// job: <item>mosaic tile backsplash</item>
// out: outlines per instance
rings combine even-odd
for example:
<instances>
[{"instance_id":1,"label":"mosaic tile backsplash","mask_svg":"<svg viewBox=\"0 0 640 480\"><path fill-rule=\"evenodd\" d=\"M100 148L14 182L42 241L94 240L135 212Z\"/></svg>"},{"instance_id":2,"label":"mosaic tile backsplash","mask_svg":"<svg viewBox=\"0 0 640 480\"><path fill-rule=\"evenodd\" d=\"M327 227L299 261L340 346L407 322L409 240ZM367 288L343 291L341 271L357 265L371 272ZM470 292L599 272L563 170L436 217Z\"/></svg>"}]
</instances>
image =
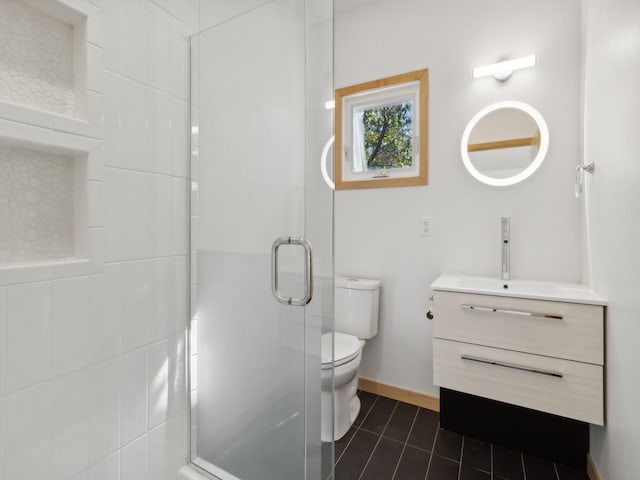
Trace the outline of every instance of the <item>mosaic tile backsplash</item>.
<instances>
[{"instance_id":1,"label":"mosaic tile backsplash","mask_svg":"<svg viewBox=\"0 0 640 480\"><path fill-rule=\"evenodd\" d=\"M0 0L0 100L72 117L74 113L73 30L72 26L48 16L18 0Z\"/></svg>"},{"instance_id":2,"label":"mosaic tile backsplash","mask_svg":"<svg viewBox=\"0 0 640 480\"><path fill-rule=\"evenodd\" d=\"M74 157L21 148L9 147L0 145L0 265L69 257L74 256Z\"/></svg>"}]
</instances>

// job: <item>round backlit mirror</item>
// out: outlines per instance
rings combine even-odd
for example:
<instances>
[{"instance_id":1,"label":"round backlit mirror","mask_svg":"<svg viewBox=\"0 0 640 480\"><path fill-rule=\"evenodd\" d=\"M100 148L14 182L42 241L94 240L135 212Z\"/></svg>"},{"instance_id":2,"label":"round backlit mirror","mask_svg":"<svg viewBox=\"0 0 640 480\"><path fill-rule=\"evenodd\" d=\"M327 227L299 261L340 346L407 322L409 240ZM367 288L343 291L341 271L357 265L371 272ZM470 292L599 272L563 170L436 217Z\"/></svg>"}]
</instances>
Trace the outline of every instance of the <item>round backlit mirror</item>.
<instances>
[{"instance_id":1,"label":"round backlit mirror","mask_svg":"<svg viewBox=\"0 0 640 480\"><path fill-rule=\"evenodd\" d=\"M506 186L515 184L527 178L537 170L545 158L549 143L549 131L543 117L536 109L525 103L513 101L506 101L493 104L478 112L467 125L461 141L461 154L465 166L472 176L483 183L494 186Z\"/></svg>"}]
</instances>

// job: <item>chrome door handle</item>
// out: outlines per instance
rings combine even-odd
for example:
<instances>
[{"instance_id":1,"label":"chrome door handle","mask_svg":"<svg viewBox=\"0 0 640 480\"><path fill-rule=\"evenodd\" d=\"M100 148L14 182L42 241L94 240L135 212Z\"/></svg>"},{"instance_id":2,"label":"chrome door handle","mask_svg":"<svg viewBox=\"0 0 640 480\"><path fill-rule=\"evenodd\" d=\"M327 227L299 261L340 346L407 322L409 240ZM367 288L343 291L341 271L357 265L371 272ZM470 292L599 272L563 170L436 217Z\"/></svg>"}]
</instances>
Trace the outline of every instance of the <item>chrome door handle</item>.
<instances>
[{"instance_id":1,"label":"chrome door handle","mask_svg":"<svg viewBox=\"0 0 640 480\"><path fill-rule=\"evenodd\" d=\"M507 309L481 306L473 305L462 304L461 308L465 310L476 311L491 313L506 314L522 316L536 317L554 319L562 320L563 316L561 315L536 312Z\"/></svg>"},{"instance_id":2,"label":"chrome door handle","mask_svg":"<svg viewBox=\"0 0 640 480\"><path fill-rule=\"evenodd\" d=\"M561 373L554 371L540 369L533 367L531 367L503 362L465 354L461 355L462 360L472 361L474 362L492 365L523 371L533 373L550 376L558 378L563 378L563 375Z\"/></svg>"},{"instance_id":3,"label":"chrome door handle","mask_svg":"<svg viewBox=\"0 0 640 480\"><path fill-rule=\"evenodd\" d=\"M272 293L278 302L286 305L299 306L305 306L312 300L313 286L312 255L312 247L306 239L297 237L280 237L273 242L272 249ZM286 297L282 295L279 289L278 260L278 249L284 245L295 245L302 246L305 251L305 294L303 298Z\"/></svg>"}]
</instances>

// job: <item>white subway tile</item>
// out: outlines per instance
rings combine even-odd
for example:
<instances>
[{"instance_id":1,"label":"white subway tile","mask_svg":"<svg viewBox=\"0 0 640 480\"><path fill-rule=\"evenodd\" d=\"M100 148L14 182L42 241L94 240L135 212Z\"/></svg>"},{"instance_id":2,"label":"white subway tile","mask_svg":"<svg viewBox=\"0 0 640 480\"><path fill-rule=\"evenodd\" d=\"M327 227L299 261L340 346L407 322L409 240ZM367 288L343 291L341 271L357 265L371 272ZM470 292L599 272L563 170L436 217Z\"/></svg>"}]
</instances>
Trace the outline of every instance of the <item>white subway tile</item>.
<instances>
[{"instance_id":1,"label":"white subway tile","mask_svg":"<svg viewBox=\"0 0 640 480\"><path fill-rule=\"evenodd\" d=\"M104 179L104 142L100 142L92 151L88 153L87 164L87 174L88 180L103 181Z\"/></svg>"},{"instance_id":2,"label":"white subway tile","mask_svg":"<svg viewBox=\"0 0 640 480\"><path fill-rule=\"evenodd\" d=\"M139 83L120 76L119 83L120 102L119 106L120 114L120 165L124 168L143 171L147 171L149 166L147 151L147 116L146 87Z\"/></svg>"},{"instance_id":3,"label":"white subway tile","mask_svg":"<svg viewBox=\"0 0 640 480\"><path fill-rule=\"evenodd\" d=\"M141 349L124 355L122 361L121 412L121 433L120 440L122 445L125 445L143 434L147 431L148 407L147 392L147 353L146 349Z\"/></svg>"},{"instance_id":4,"label":"white subway tile","mask_svg":"<svg viewBox=\"0 0 640 480\"><path fill-rule=\"evenodd\" d=\"M42 283L14 286L6 288L5 365L5 391L12 392L33 385L49 378L51 367L51 332L50 328L51 318L51 283Z\"/></svg>"},{"instance_id":5,"label":"white subway tile","mask_svg":"<svg viewBox=\"0 0 640 480\"><path fill-rule=\"evenodd\" d=\"M89 371L90 379L90 423L89 446L89 458L90 464L96 463L119 449L120 443L121 357L91 366Z\"/></svg>"},{"instance_id":6,"label":"white subway tile","mask_svg":"<svg viewBox=\"0 0 640 480\"><path fill-rule=\"evenodd\" d=\"M120 205L121 207L121 190L120 171L112 168L105 168L105 194L105 261L112 262L121 259L123 248L121 236L122 223Z\"/></svg>"},{"instance_id":7,"label":"white subway tile","mask_svg":"<svg viewBox=\"0 0 640 480\"><path fill-rule=\"evenodd\" d=\"M159 425L168 419L169 398L169 383L170 361L168 341L164 340L149 347L148 352L148 400L149 428L151 429Z\"/></svg>"},{"instance_id":8,"label":"white subway tile","mask_svg":"<svg viewBox=\"0 0 640 480\"><path fill-rule=\"evenodd\" d=\"M171 104L171 112L172 166L172 175L183 177L188 177L188 157L189 159L188 142L189 128L187 103L185 101L173 98Z\"/></svg>"},{"instance_id":9,"label":"white subway tile","mask_svg":"<svg viewBox=\"0 0 640 480\"><path fill-rule=\"evenodd\" d=\"M89 181L87 193L88 197L89 227L104 227L104 211L105 207L104 186L104 182L98 181Z\"/></svg>"},{"instance_id":10,"label":"white subway tile","mask_svg":"<svg viewBox=\"0 0 640 480\"><path fill-rule=\"evenodd\" d=\"M104 33L103 43L104 51L104 64L106 69L118 73L121 71L120 56L121 33L120 16L120 8L121 0L108 0L103 3L102 18Z\"/></svg>"},{"instance_id":11,"label":"white subway tile","mask_svg":"<svg viewBox=\"0 0 640 480\"><path fill-rule=\"evenodd\" d=\"M5 439L4 471L6 479L37 480L48 478L51 458L51 391L48 383L37 386L6 397L5 401L3 434Z\"/></svg>"},{"instance_id":12,"label":"white subway tile","mask_svg":"<svg viewBox=\"0 0 640 480\"><path fill-rule=\"evenodd\" d=\"M153 87L165 92L170 92L171 82L171 62L166 59L170 56L171 48L171 17L168 12L159 7L150 1L147 5L147 19L148 23L147 38L148 53L147 57L148 77L148 84Z\"/></svg>"},{"instance_id":13,"label":"white subway tile","mask_svg":"<svg viewBox=\"0 0 640 480\"><path fill-rule=\"evenodd\" d=\"M172 197L171 220L171 230L172 234L171 243L171 253L174 255L186 255L188 251L188 212L187 197L189 193L187 187L188 184L186 179L173 177L172 180Z\"/></svg>"},{"instance_id":14,"label":"white subway tile","mask_svg":"<svg viewBox=\"0 0 640 480\"><path fill-rule=\"evenodd\" d=\"M154 298L151 286L150 271L150 261L125 262L121 265L122 279L122 341L123 351L127 352L145 346L148 342L148 329L154 309L153 302Z\"/></svg>"},{"instance_id":15,"label":"white subway tile","mask_svg":"<svg viewBox=\"0 0 640 480\"><path fill-rule=\"evenodd\" d=\"M66 373L87 366L91 359L89 292L89 277L78 277L64 280L55 280L52 285L52 320L51 324L52 338L52 372L54 376Z\"/></svg>"},{"instance_id":16,"label":"white subway tile","mask_svg":"<svg viewBox=\"0 0 640 480\"><path fill-rule=\"evenodd\" d=\"M171 94L181 99L186 99L188 86L187 81L188 77L187 73L189 64L188 59L188 27L182 22L174 18L171 20L171 49L170 56L171 74L170 78L171 82Z\"/></svg>"},{"instance_id":17,"label":"white subway tile","mask_svg":"<svg viewBox=\"0 0 640 480\"><path fill-rule=\"evenodd\" d=\"M87 47L87 63L88 85L89 90L100 93L104 93L104 52L102 48L89 44Z\"/></svg>"},{"instance_id":18,"label":"white subway tile","mask_svg":"<svg viewBox=\"0 0 640 480\"><path fill-rule=\"evenodd\" d=\"M174 283L176 275L176 266L172 257L165 257L149 261L150 274L149 272L149 281L151 300L151 314L149 318L148 333L149 334L148 341L151 343L168 337L173 334L173 327L176 308Z\"/></svg>"},{"instance_id":19,"label":"white subway tile","mask_svg":"<svg viewBox=\"0 0 640 480\"><path fill-rule=\"evenodd\" d=\"M180 334L169 339L168 347L169 349L169 376L168 407L168 416L172 417L186 412L187 404L186 353L186 343L184 334Z\"/></svg>"},{"instance_id":20,"label":"white subway tile","mask_svg":"<svg viewBox=\"0 0 640 480\"><path fill-rule=\"evenodd\" d=\"M171 12L171 1L169 0L151 0L152 2L169 12Z\"/></svg>"},{"instance_id":21,"label":"white subway tile","mask_svg":"<svg viewBox=\"0 0 640 480\"><path fill-rule=\"evenodd\" d=\"M88 42L99 47L102 47L104 43L104 28L103 9L98 7L91 6L91 11L88 16L87 21L87 36Z\"/></svg>"},{"instance_id":22,"label":"white subway tile","mask_svg":"<svg viewBox=\"0 0 640 480\"><path fill-rule=\"evenodd\" d=\"M89 471L88 480L120 480L120 455L118 451L101 462L93 466Z\"/></svg>"},{"instance_id":23,"label":"white subway tile","mask_svg":"<svg viewBox=\"0 0 640 480\"><path fill-rule=\"evenodd\" d=\"M163 175L149 175L149 210L148 214L149 226L149 253L150 257L167 256L171 254L171 217L168 213L172 210L171 199L171 178Z\"/></svg>"},{"instance_id":24,"label":"white subway tile","mask_svg":"<svg viewBox=\"0 0 640 480\"><path fill-rule=\"evenodd\" d=\"M187 440L186 415L180 415L172 418L149 432L149 449L148 453L149 457L149 478L156 480L175 480L178 471L184 464L187 452Z\"/></svg>"},{"instance_id":25,"label":"white subway tile","mask_svg":"<svg viewBox=\"0 0 640 480\"><path fill-rule=\"evenodd\" d=\"M117 167L122 165L121 157L120 134L120 108L122 92L121 91L122 85L119 76L109 72L105 72L104 81L104 165Z\"/></svg>"},{"instance_id":26,"label":"white subway tile","mask_svg":"<svg viewBox=\"0 0 640 480\"><path fill-rule=\"evenodd\" d=\"M121 39L120 50L122 74L143 83L147 82L147 67L146 63L147 51L147 0L124 0L120 2L120 33Z\"/></svg>"},{"instance_id":27,"label":"white subway tile","mask_svg":"<svg viewBox=\"0 0 640 480\"><path fill-rule=\"evenodd\" d=\"M174 257L175 267L174 282L172 287L172 291L175 298L175 313L173 319L173 323L172 334L184 334L189 320L188 315L188 301L189 295L188 272L188 258L185 254L184 256Z\"/></svg>"},{"instance_id":28,"label":"white subway tile","mask_svg":"<svg viewBox=\"0 0 640 480\"><path fill-rule=\"evenodd\" d=\"M148 459L148 439L146 434L125 446L121 448L120 459L120 480L155 480L148 476L148 471L147 467Z\"/></svg>"},{"instance_id":29,"label":"white subway tile","mask_svg":"<svg viewBox=\"0 0 640 480\"><path fill-rule=\"evenodd\" d=\"M198 0L171 0L171 7L172 13L184 23L189 26L189 31L194 32L198 25L198 15L199 5Z\"/></svg>"},{"instance_id":30,"label":"white subway tile","mask_svg":"<svg viewBox=\"0 0 640 480\"><path fill-rule=\"evenodd\" d=\"M105 259L105 231L104 227L99 227L95 226L88 229L88 257L91 262L92 267L90 273L98 273L103 271Z\"/></svg>"},{"instance_id":31,"label":"white subway tile","mask_svg":"<svg viewBox=\"0 0 640 480\"><path fill-rule=\"evenodd\" d=\"M51 383L51 396L52 400L51 413L51 480L65 480L86 470L89 466L89 374L87 369L83 369L56 379Z\"/></svg>"},{"instance_id":32,"label":"white subway tile","mask_svg":"<svg viewBox=\"0 0 640 480\"><path fill-rule=\"evenodd\" d=\"M148 88L147 93L148 121L148 147L149 169L153 172L167 175L171 174L171 147L172 143L171 130L171 97L167 94Z\"/></svg>"},{"instance_id":33,"label":"white subway tile","mask_svg":"<svg viewBox=\"0 0 640 480\"><path fill-rule=\"evenodd\" d=\"M119 211L117 213L121 223L120 240L121 260L129 260L147 258L149 254L148 234L149 230L148 204L149 200L148 189L148 174L122 170L119 177L120 185Z\"/></svg>"},{"instance_id":34,"label":"white subway tile","mask_svg":"<svg viewBox=\"0 0 640 480\"><path fill-rule=\"evenodd\" d=\"M90 302L92 358L93 362L102 361L120 354L122 350L122 277L120 264L109 264L105 266L103 275L98 275L90 277Z\"/></svg>"},{"instance_id":35,"label":"white subway tile","mask_svg":"<svg viewBox=\"0 0 640 480\"><path fill-rule=\"evenodd\" d=\"M84 135L99 139L104 139L104 110L105 106L104 99L104 94L99 92L89 91L87 95L88 109L87 118L88 124L88 128L84 128L76 132L80 135Z\"/></svg>"}]
</instances>

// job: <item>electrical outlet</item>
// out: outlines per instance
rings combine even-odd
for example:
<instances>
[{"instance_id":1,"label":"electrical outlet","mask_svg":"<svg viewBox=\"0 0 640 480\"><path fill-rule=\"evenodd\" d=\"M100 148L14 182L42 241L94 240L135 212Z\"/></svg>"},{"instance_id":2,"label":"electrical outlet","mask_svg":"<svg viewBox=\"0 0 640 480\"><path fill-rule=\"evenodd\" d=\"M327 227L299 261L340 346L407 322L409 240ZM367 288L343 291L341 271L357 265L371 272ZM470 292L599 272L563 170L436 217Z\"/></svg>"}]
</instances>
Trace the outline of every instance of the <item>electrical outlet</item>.
<instances>
[{"instance_id":1,"label":"electrical outlet","mask_svg":"<svg viewBox=\"0 0 640 480\"><path fill-rule=\"evenodd\" d=\"M421 217L420 224L420 236L427 237L431 237L432 235L432 221L431 217Z\"/></svg>"}]
</instances>

